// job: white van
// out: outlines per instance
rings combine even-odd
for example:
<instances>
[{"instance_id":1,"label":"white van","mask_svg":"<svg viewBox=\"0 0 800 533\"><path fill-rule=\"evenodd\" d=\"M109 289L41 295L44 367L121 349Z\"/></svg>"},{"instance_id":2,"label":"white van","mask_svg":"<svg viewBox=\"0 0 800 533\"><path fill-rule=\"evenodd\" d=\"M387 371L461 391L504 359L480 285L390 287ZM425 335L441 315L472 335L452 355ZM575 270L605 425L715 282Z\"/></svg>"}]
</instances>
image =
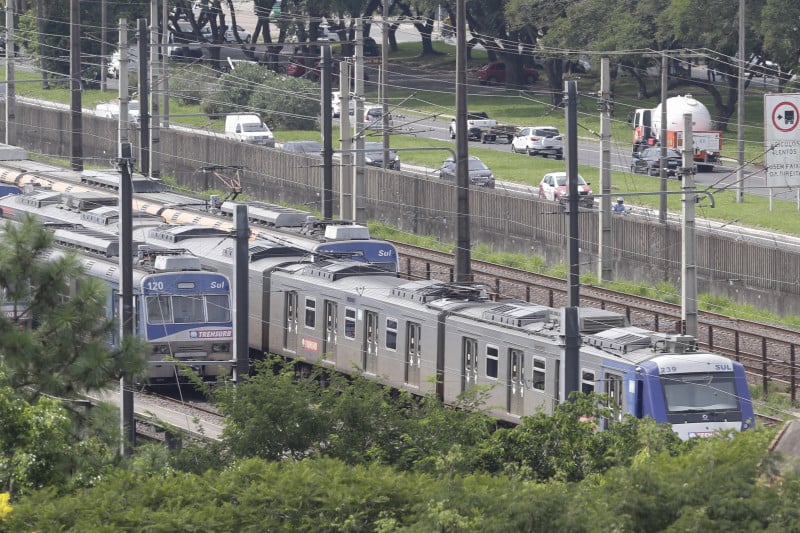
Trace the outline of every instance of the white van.
<instances>
[{"instance_id":1,"label":"white van","mask_svg":"<svg viewBox=\"0 0 800 533\"><path fill-rule=\"evenodd\" d=\"M226 138L234 139L243 142L271 147L275 147L275 139L269 127L264 123L259 115L255 113L249 113L245 114L232 114L226 116L225 131Z\"/></svg>"},{"instance_id":2,"label":"white van","mask_svg":"<svg viewBox=\"0 0 800 533\"><path fill-rule=\"evenodd\" d=\"M334 91L330 94L332 95L331 101L332 109L332 114L334 118L340 117L341 113L341 95L340 91ZM354 93L350 93L349 104L349 115L354 115L355 111L355 106L356 102Z\"/></svg>"}]
</instances>

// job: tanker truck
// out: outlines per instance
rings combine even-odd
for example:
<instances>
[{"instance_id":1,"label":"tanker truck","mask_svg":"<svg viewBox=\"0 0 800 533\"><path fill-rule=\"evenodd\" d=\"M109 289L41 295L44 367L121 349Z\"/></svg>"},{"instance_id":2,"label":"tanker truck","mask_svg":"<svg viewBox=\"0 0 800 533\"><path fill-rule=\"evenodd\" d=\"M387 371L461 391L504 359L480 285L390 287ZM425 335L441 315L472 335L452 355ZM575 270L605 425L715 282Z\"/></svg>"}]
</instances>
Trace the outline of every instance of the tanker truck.
<instances>
[{"instance_id":1,"label":"tanker truck","mask_svg":"<svg viewBox=\"0 0 800 533\"><path fill-rule=\"evenodd\" d=\"M722 144L722 131L712 130L711 115L704 104L688 95L667 98L667 110L666 137L663 143L669 148L683 150L684 116L687 112L692 115L693 157L699 171L707 172L713 170L714 164L718 163ZM651 109L636 109L629 121L633 127L633 151L635 155L644 147L661 145L661 121L662 117L661 104Z\"/></svg>"}]
</instances>

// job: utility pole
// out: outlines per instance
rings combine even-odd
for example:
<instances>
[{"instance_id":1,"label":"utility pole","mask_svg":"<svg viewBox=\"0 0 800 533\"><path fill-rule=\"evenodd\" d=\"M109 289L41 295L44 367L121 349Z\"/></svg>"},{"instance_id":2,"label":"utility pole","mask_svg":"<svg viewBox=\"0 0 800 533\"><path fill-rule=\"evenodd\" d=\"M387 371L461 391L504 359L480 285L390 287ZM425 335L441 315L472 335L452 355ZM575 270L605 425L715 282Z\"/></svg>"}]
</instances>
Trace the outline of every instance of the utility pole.
<instances>
[{"instance_id":1,"label":"utility pole","mask_svg":"<svg viewBox=\"0 0 800 533\"><path fill-rule=\"evenodd\" d=\"M351 167L352 155L350 151L352 147L352 132L349 112L350 106L350 87L352 70L350 61L341 61L340 68L339 88L340 94L340 173L340 200L339 204L341 220L353 220L353 172Z\"/></svg>"},{"instance_id":2,"label":"utility pole","mask_svg":"<svg viewBox=\"0 0 800 533\"><path fill-rule=\"evenodd\" d=\"M598 276L601 281L610 281L613 277L611 249L611 196L611 109L612 105L610 91L610 65L609 58L605 57L601 59L601 79L600 100L599 104L601 113L600 120L600 176L601 184L599 236L598 240L599 262L599 269Z\"/></svg>"},{"instance_id":3,"label":"utility pole","mask_svg":"<svg viewBox=\"0 0 800 533\"><path fill-rule=\"evenodd\" d=\"M469 191L468 158L467 101L466 59L467 55L466 42L466 0L457 0L456 7L456 146L456 188L457 202L456 225L455 282L472 282L471 263L471 245L469 221Z\"/></svg>"},{"instance_id":4,"label":"utility pole","mask_svg":"<svg viewBox=\"0 0 800 533\"><path fill-rule=\"evenodd\" d=\"M234 307L233 323L234 327L234 350L235 364L232 378L235 384L243 376L247 376L249 362L249 228L246 204L236 203L234 215L236 241L235 245L235 260L233 281Z\"/></svg>"},{"instance_id":5,"label":"utility pole","mask_svg":"<svg viewBox=\"0 0 800 533\"><path fill-rule=\"evenodd\" d=\"M744 166L744 145L745 83L744 84L745 71L745 0L739 0L738 56L737 105L737 180L736 199L737 203L744 203L744 187L745 183Z\"/></svg>"},{"instance_id":6,"label":"utility pole","mask_svg":"<svg viewBox=\"0 0 800 533\"><path fill-rule=\"evenodd\" d=\"M682 182L683 192L683 221L682 260L683 270L681 288L683 333L697 337L698 329L697 280L696 265L695 220L695 197L694 190L695 186L694 165L693 156L694 150L692 126L692 115L688 113L683 115L684 128L683 171Z\"/></svg>"},{"instance_id":7,"label":"utility pole","mask_svg":"<svg viewBox=\"0 0 800 533\"><path fill-rule=\"evenodd\" d=\"M149 99L148 78L147 80L148 65L147 46L148 42L147 19L137 19L137 38L139 62L139 93L140 115L140 172L145 175L149 175L150 169L150 156L149 136L150 132Z\"/></svg>"},{"instance_id":8,"label":"utility pole","mask_svg":"<svg viewBox=\"0 0 800 533\"><path fill-rule=\"evenodd\" d=\"M7 81L6 92L5 120L6 126L6 144L12 146L16 146L17 142L16 120L15 113L15 73L14 69L15 65L14 42L14 18L13 1L6 1L6 80Z\"/></svg>"},{"instance_id":9,"label":"utility pole","mask_svg":"<svg viewBox=\"0 0 800 533\"><path fill-rule=\"evenodd\" d=\"M120 346L127 339L133 337L133 282L132 231L132 158L131 147L129 143L119 144L119 156L118 163L121 173L119 195L120 217L119 227L120 243L120 253L119 257L120 275L119 310L120 324ZM134 412L133 384L130 380L130 376L123 376L120 381L120 421L121 425L120 455L130 455L135 447L136 439Z\"/></svg>"},{"instance_id":10,"label":"utility pole","mask_svg":"<svg viewBox=\"0 0 800 533\"><path fill-rule=\"evenodd\" d=\"M662 50L661 63L661 125L659 134L660 136L660 170L659 174L660 178L659 215L659 223L666 224L668 212L667 211L667 148L666 143L667 121L667 102L668 80L668 70L671 59L669 54Z\"/></svg>"},{"instance_id":11,"label":"utility pole","mask_svg":"<svg viewBox=\"0 0 800 533\"><path fill-rule=\"evenodd\" d=\"M169 32L167 28L168 16L168 0L162 0L162 12L160 29L161 53L161 79L160 88L162 92L163 100L162 112L161 116L162 120L161 127L165 129L169 129L169 86L168 82L169 48Z\"/></svg>"},{"instance_id":12,"label":"utility pole","mask_svg":"<svg viewBox=\"0 0 800 533\"><path fill-rule=\"evenodd\" d=\"M333 162L332 129L331 88L332 83L331 68L331 47L324 44L321 48L321 89L322 115L321 120L322 136L323 175L322 192L322 220L333 220Z\"/></svg>"},{"instance_id":13,"label":"utility pole","mask_svg":"<svg viewBox=\"0 0 800 533\"><path fill-rule=\"evenodd\" d=\"M577 308L580 304L579 297L580 273L578 222L579 207L578 188L578 158L577 125L577 82L568 80L565 84L565 93L566 135L567 139L566 150L568 186L568 225L569 229L568 250L569 277L568 306Z\"/></svg>"},{"instance_id":14,"label":"utility pole","mask_svg":"<svg viewBox=\"0 0 800 533\"><path fill-rule=\"evenodd\" d=\"M366 220L364 170L365 161L364 146L364 109L363 105L364 93L364 67L363 44L363 19L356 20L355 81L356 102L355 109L355 142L355 166L353 171L354 179L354 206L355 222L366 225Z\"/></svg>"},{"instance_id":15,"label":"utility pole","mask_svg":"<svg viewBox=\"0 0 800 533\"><path fill-rule=\"evenodd\" d=\"M101 34L100 67L100 86L101 92L105 92L107 88L107 7L107 0L101 0Z\"/></svg>"},{"instance_id":16,"label":"utility pole","mask_svg":"<svg viewBox=\"0 0 800 533\"><path fill-rule=\"evenodd\" d=\"M383 147L382 162L382 168L387 169L389 161L389 118L388 85L387 81L388 71L388 53L389 39L388 41L389 27L388 20L389 14L390 0L382 0L383 7L382 16L382 32L381 71L381 84L380 91L382 107L382 143Z\"/></svg>"},{"instance_id":17,"label":"utility pole","mask_svg":"<svg viewBox=\"0 0 800 533\"><path fill-rule=\"evenodd\" d=\"M159 68L161 64L158 57L159 47L158 29L159 9L159 4L158 0L151 0L150 43L150 68L148 69L151 89L150 108L150 126L149 130L150 150L150 155L149 176L152 178L160 178L160 146L159 113L160 83Z\"/></svg>"},{"instance_id":18,"label":"utility pole","mask_svg":"<svg viewBox=\"0 0 800 533\"><path fill-rule=\"evenodd\" d=\"M118 82L119 114L118 136L119 140L119 145L122 146L129 143L129 125L130 127L128 108L129 108L128 77L128 67L129 63L128 59L127 32L127 20L124 18L119 19L120 67Z\"/></svg>"},{"instance_id":19,"label":"utility pole","mask_svg":"<svg viewBox=\"0 0 800 533\"><path fill-rule=\"evenodd\" d=\"M81 71L80 18L79 0L70 0L70 67L71 111L71 170L83 171L82 132L82 106Z\"/></svg>"}]
</instances>

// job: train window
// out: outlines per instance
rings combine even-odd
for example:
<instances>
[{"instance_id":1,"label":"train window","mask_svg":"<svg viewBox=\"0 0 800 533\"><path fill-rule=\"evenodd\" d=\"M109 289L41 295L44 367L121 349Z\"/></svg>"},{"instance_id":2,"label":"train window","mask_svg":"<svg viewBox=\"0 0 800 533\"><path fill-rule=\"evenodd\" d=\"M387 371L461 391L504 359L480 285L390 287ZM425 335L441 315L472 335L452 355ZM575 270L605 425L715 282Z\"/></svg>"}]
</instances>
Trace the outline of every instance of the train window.
<instances>
[{"instance_id":1,"label":"train window","mask_svg":"<svg viewBox=\"0 0 800 533\"><path fill-rule=\"evenodd\" d=\"M150 324L163 324L172 322L172 313L171 300L170 296L148 296L146 300L147 322Z\"/></svg>"},{"instance_id":2,"label":"train window","mask_svg":"<svg viewBox=\"0 0 800 533\"><path fill-rule=\"evenodd\" d=\"M486 377L494 379L497 379L498 375L499 351L497 347L487 345L486 350L486 365L485 369Z\"/></svg>"},{"instance_id":3,"label":"train window","mask_svg":"<svg viewBox=\"0 0 800 533\"><path fill-rule=\"evenodd\" d=\"M387 318L386 323L386 348L392 350L396 350L397 346L397 335L398 323L396 319L391 318Z\"/></svg>"},{"instance_id":4,"label":"train window","mask_svg":"<svg viewBox=\"0 0 800 533\"><path fill-rule=\"evenodd\" d=\"M316 320L316 303L315 299L311 298L306 298L305 303L305 326L309 328L314 328Z\"/></svg>"},{"instance_id":5,"label":"train window","mask_svg":"<svg viewBox=\"0 0 800 533\"><path fill-rule=\"evenodd\" d=\"M541 358L533 357L533 388L535 389L545 391L546 365L545 360Z\"/></svg>"},{"instance_id":6,"label":"train window","mask_svg":"<svg viewBox=\"0 0 800 533\"><path fill-rule=\"evenodd\" d=\"M581 371L581 392L584 394L590 394L595 392L595 375L594 371L583 369Z\"/></svg>"},{"instance_id":7,"label":"train window","mask_svg":"<svg viewBox=\"0 0 800 533\"><path fill-rule=\"evenodd\" d=\"M208 321L212 323L217 322L229 322L231 318L229 299L228 295L220 294L209 295L206 298Z\"/></svg>"},{"instance_id":8,"label":"train window","mask_svg":"<svg viewBox=\"0 0 800 533\"><path fill-rule=\"evenodd\" d=\"M356 335L356 310L352 308L345 308L345 326L344 331L345 337L351 339L355 339Z\"/></svg>"},{"instance_id":9,"label":"train window","mask_svg":"<svg viewBox=\"0 0 800 533\"><path fill-rule=\"evenodd\" d=\"M172 296L172 303L175 323L205 323L206 321L204 300L198 295L190 296Z\"/></svg>"}]
</instances>

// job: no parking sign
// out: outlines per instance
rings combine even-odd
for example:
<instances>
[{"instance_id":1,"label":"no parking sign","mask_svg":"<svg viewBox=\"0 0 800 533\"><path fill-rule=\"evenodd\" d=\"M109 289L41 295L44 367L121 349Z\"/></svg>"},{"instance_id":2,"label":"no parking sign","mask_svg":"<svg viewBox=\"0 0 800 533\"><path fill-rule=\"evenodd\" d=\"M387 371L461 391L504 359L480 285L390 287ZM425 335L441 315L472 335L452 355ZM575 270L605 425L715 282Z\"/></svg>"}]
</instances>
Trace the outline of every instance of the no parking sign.
<instances>
[{"instance_id":1,"label":"no parking sign","mask_svg":"<svg viewBox=\"0 0 800 533\"><path fill-rule=\"evenodd\" d=\"M791 187L800 186L800 120L800 94L765 94L764 102L765 138L767 186L782 186Z\"/></svg>"}]
</instances>

